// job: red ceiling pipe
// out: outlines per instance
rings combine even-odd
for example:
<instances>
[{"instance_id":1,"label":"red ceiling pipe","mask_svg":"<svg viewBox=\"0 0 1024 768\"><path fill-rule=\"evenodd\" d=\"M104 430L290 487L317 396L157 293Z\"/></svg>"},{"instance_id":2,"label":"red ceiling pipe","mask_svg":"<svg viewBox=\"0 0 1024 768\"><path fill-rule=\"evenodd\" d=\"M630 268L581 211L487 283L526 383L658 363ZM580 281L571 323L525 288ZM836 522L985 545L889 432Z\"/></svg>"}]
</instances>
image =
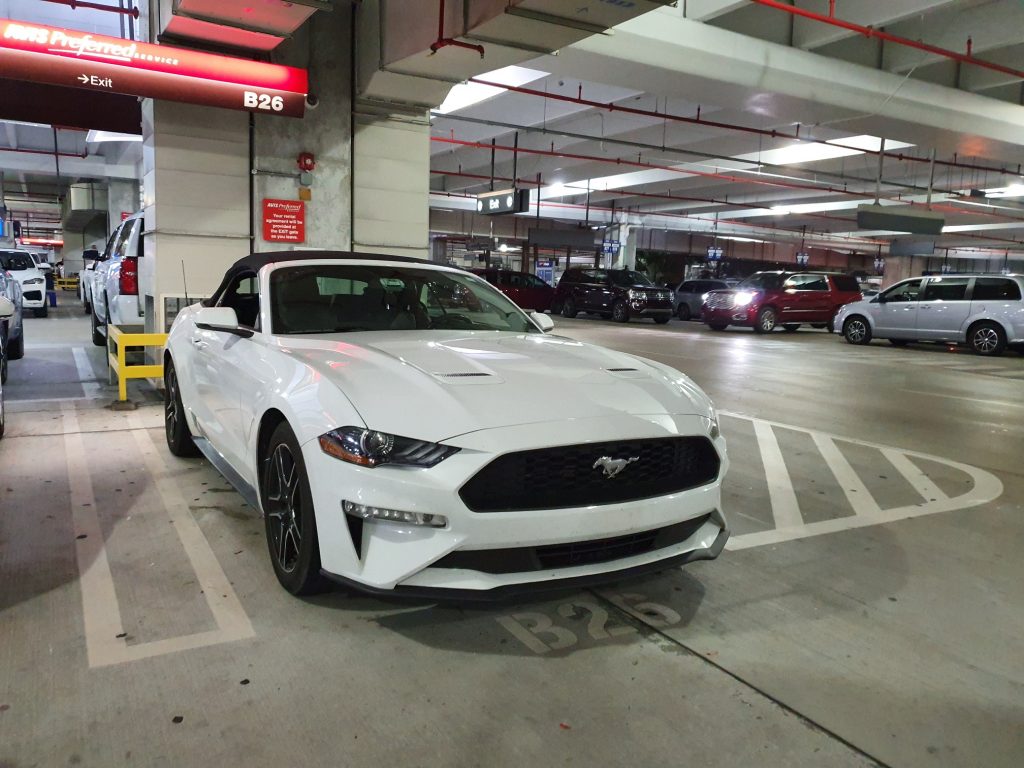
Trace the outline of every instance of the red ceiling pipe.
<instances>
[{"instance_id":1,"label":"red ceiling pipe","mask_svg":"<svg viewBox=\"0 0 1024 768\"><path fill-rule=\"evenodd\" d=\"M68 6L75 10L80 8L121 14L130 16L137 20L140 14L138 8L125 8L110 6L84 0L45 0L43 1Z\"/></svg>"},{"instance_id":2,"label":"red ceiling pipe","mask_svg":"<svg viewBox=\"0 0 1024 768\"><path fill-rule=\"evenodd\" d=\"M860 153L877 156L880 151L845 145L838 141L829 141L806 138L796 133L789 133L772 129L762 129L704 119L699 117L691 117L630 107L532 89L520 86L512 86L477 78L469 78L468 82L485 85L516 93L621 113L746 133L852 150ZM946 161L935 159L935 164L940 166L1008 175L1019 175L1021 171L1020 166L1015 170L963 163L956 161ZM885 152L884 157L909 162L930 163L932 159L925 157L918 157L901 153Z\"/></svg>"},{"instance_id":3,"label":"red ceiling pipe","mask_svg":"<svg viewBox=\"0 0 1024 768\"><path fill-rule=\"evenodd\" d=\"M479 53L481 59L485 58L485 48L481 45L475 45L444 36L445 6L445 0L440 0L439 18L438 27L438 39L430 45L431 55L435 54L442 48L452 46L466 49L473 50Z\"/></svg>"},{"instance_id":4,"label":"red ceiling pipe","mask_svg":"<svg viewBox=\"0 0 1024 768\"><path fill-rule=\"evenodd\" d=\"M1010 75L1017 79L1024 80L1024 71L992 62L975 58L970 51L966 54L895 35L873 27L865 26L839 19L831 15L825 15L777 0L750 0L757 4L786 12L793 15L838 27L855 32L869 38L875 38L927 52L953 60Z\"/></svg>"}]
</instances>

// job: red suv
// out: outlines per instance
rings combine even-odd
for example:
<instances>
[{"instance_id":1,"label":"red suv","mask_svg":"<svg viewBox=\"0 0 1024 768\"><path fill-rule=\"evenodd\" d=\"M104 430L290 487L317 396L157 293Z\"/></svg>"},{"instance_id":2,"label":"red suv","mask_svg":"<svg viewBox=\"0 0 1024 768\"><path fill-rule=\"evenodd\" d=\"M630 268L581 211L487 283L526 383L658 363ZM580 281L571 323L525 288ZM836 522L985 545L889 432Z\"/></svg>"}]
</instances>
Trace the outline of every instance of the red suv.
<instances>
[{"instance_id":1,"label":"red suv","mask_svg":"<svg viewBox=\"0 0 1024 768\"><path fill-rule=\"evenodd\" d=\"M554 295L555 290L538 276L531 274L502 269L475 269L471 271L496 287L522 309L538 311L543 313L550 309Z\"/></svg>"},{"instance_id":2,"label":"red suv","mask_svg":"<svg viewBox=\"0 0 1024 768\"><path fill-rule=\"evenodd\" d=\"M862 298L857 281L853 276L820 272L763 271L754 274L734 288L713 291L708 294L702 309L702 319L713 330L723 330L730 325L751 327L758 333L772 332L779 324L788 332L796 331L804 323L817 328L827 328L831 331L833 318L840 307Z\"/></svg>"}]
</instances>

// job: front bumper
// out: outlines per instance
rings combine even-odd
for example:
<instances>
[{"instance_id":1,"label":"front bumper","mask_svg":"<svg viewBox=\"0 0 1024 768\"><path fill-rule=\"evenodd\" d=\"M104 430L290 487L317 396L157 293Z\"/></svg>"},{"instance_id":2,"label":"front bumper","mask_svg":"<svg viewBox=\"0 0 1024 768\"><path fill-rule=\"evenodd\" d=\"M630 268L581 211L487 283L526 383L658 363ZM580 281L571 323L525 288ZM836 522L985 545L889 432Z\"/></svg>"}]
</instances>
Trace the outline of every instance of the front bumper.
<instances>
[{"instance_id":1,"label":"front bumper","mask_svg":"<svg viewBox=\"0 0 1024 768\"><path fill-rule=\"evenodd\" d=\"M723 324L747 327L752 327L756 322L757 306L753 305L731 308L711 308L704 304L701 313L701 319L708 324Z\"/></svg>"},{"instance_id":2,"label":"front bumper","mask_svg":"<svg viewBox=\"0 0 1024 768\"><path fill-rule=\"evenodd\" d=\"M367 470L324 455L314 439L302 447L315 505L323 571L335 580L389 593L429 590L499 596L524 589L561 588L580 579L606 580L665 567L676 562L716 557L729 531L721 512L721 479L728 468L723 437L713 442L722 462L717 479L698 488L642 500L575 508L476 513L469 510L458 495L459 488L498 455L515 451L609 439L667 437L680 434L707 434L707 421L699 416L661 416L589 419L482 431L445 442L463 449L431 469L385 466ZM532 547L587 542L657 530L684 521L707 517L706 521L686 539L669 546L603 562L508 573L494 573L458 567L430 567L450 553ZM426 514L444 514L449 520L446 528L428 528L365 520L354 530L340 505L344 499L364 504Z\"/></svg>"},{"instance_id":3,"label":"front bumper","mask_svg":"<svg viewBox=\"0 0 1024 768\"><path fill-rule=\"evenodd\" d=\"M22 303L23 307L27 309L36 309L44 306L46 296L45 285L34 285L32 286L23 286Z\"/></svg>"}]
</instances>

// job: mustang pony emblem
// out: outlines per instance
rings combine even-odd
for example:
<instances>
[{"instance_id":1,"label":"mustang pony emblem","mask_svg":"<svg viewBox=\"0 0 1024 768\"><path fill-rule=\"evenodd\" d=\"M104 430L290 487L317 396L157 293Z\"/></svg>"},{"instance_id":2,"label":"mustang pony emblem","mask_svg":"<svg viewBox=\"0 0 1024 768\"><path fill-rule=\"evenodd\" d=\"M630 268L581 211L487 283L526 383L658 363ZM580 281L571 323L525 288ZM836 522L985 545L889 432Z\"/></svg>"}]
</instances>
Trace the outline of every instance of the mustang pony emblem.
<instances>
[{"instance_id":1,"label":"mustang pony emblem","mask_svg":"<svg viewBox=\"0 0 1024 768\"><path fill-rule=\"evenodd\" d=\"M613 478L625 469L629 464L639 461L639 457L633 457L626 459L613 459L607 456L604 456L597 459L592 466L593 469L602 468L604 476L609 479Z\"/></svg>"}]
</instances>

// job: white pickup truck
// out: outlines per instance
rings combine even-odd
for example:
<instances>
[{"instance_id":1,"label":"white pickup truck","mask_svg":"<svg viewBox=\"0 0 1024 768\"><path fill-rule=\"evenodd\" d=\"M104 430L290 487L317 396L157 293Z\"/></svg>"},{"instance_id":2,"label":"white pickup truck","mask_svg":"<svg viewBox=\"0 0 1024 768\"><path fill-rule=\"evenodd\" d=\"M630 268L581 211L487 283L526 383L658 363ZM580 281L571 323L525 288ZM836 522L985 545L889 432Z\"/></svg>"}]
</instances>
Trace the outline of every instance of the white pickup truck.
<instances>
[{"instance_id":1,"label":"white pickup truck","mask_svg":"<svg viewBox=\"0 0 1024 768\"><path fill-rule=\"evenodd\" d=\"M106 345L106 325L142 325L144 321L144 311L138 288L138 263L142 253L142 231L144 224L143 213L139 212L129 217L120 224L108 243L106 259L98 263L93 271L89 297L92 310L92 341L96 346Z\"/></svg>"}]
</instances>

